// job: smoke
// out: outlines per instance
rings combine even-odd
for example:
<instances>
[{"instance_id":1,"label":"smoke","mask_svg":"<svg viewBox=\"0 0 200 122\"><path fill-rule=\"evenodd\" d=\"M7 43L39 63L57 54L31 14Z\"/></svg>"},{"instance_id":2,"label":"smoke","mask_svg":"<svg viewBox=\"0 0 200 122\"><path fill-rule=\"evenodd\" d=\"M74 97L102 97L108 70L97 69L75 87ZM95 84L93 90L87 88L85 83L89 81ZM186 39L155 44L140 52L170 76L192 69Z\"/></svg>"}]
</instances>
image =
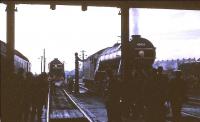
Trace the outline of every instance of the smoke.
<instances>
[{"instance_id":1,"label":"smoke","mask_svg":"<svg viewBox=\"0 0 200 122\"><path fill-rule=\"evenodd\" d=\"M131 13L130 16L130 34L133 35L138 35L139 33L139 29L138 24L139 20L138 22L139 18L139 13L137 8L132 8L130 12Z\"/></svg>"}]
</instances>

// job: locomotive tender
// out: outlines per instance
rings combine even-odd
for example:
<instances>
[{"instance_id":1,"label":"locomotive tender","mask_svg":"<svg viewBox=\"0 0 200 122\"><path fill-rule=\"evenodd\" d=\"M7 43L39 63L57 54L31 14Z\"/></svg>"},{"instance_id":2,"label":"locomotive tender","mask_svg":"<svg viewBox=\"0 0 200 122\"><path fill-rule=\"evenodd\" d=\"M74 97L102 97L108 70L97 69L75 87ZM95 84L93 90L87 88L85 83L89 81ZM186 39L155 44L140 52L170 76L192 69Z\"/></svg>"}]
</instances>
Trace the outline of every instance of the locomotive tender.
<instances>
[{"instance_id":1,"label":"locomotive tender","mask_svg":"<svg viewBox=\"0 0 200 122\"><path fill-rule=\"evenodd\" d=\"M17 73L19 69L22 69L26 72L30 72L31 67L31 63L29 62L28 58L23 55L23 54L16 50L14 52L14 72ZM1 50L0 48L1 53L0 51L1 55L1 72L5 72L7 64L6 57L6 49L7 51L6 43L0 40L0 44Z\"/></svg>"},{"instance_id":2,"label":"locomotive tender","mask_svg":"<svg viewBox=\"0 0 200 122\"><path fill-rule=\"evenodd\" d=\"M115 76L119 77L121 74L121 45L120 43L116 43L111 47L106 48L99 51L85 59L83 64L84 66L84 75L83 80L85 83L86 87L95 91L101 89L100 91L101 93L101 90L104 90L104 88L100 88L98 87L103 87L105 86L106 76L105 72L109 66L109 68L111 68ZM152 64L154 63L155 57L156 55L155 48L152 43L148 40L144 38L143 38L139 35L133 35L131 40L129 42L128 51L131 52L127 55L129 55L130 68L133 69L145 69L152 68Z\"/></svg>"}]
</instances>

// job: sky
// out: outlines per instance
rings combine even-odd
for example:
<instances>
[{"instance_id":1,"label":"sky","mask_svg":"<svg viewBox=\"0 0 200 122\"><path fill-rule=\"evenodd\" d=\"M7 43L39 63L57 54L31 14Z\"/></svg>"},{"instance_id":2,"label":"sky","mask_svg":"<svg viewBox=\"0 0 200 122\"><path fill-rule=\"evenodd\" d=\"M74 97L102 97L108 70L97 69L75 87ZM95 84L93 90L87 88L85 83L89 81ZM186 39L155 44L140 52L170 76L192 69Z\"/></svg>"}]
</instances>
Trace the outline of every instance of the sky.
<instances>
[{"instance_id":1,"label":"sky","mask_svg":"<svg viewBox=\"0 0 200 122\"><path fill-rule=\"evenodd\" d=\"M17 9L15 13L15 49L23 53L30 61L32 65L31 69L33 73L40 73L40 58L43 54L43 50L45 47L46 53L47 66L49 62L56 58L65 63L65 70L70 70L74 69L74 53L77 52L81 55L81 51L85 50L86 57L106 47L112 46L115 42L120 42L121 28L121 17L119 14L119 8L103 7L88 7L88 11L81 11L81 6L56 6L56 10L51 10L48 5L16 5ZM130 35L135 34L139 34L143 37L146 38L152 42L156 48L156 60L161 60L181 58L200 58L200 11L186 10L175 10L153 9L130 9ZM4 4L0 4L0 40L6 42L6 14L5 10L6 6Z\"/></svg>"}]
</instances>

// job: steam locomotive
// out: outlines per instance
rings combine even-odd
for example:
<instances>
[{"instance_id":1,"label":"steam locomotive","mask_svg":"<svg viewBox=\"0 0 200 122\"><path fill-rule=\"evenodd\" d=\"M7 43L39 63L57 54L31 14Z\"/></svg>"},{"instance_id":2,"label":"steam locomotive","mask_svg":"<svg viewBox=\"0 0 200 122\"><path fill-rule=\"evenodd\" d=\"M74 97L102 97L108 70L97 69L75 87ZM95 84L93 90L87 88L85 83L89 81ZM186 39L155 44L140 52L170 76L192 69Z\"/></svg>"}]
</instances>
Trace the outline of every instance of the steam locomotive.
<instances>
[{"instance_id":1,"label":"steam locomotive","mask_svg":"<svg viewBox=\"0 0 200 122\"><path fill-rule=\"evenodd\" d=\"M49 65L49 73L50 79L56 83L57 81L57 84L61 85L65 77L64 72L64 64L59 61L58 58L56 58L50 62Z\"/></svg>"},{"instance_id":2,"label":"steam locomotive","mask_svg":"<svg viewBox=\"0 0 200 122\"><path fill-rule=\"evenodd\" d=\"M17 73L19 69L23 69L25 72L29 72L31 68L31 64L28 59L28 58L23 55L23 54L16 50L14 52L14 72ZM0 42L0 47L1 47L0 49L1 53L0 51L1 55L1 72L5 72L5 70L7 67L6 68L7 64L6 57L6 53L7 47L5 42L1 41Z\"/></svg>"},{"instance_id":3,"label":"steam locomotive","mask_svg":"<svg viewBox=\"0 0 200 122\"><path fill-rule=\"evenodd\" d=\"M106 82L106 70L108 67L112 69L113 72L116 77L120 77L122 72L121 57L121 45L120 43L116 43L111 47L106 48L99 51L90 56L86 59L85 59L83 63L84 67L83 81L85 82L85 86L92 90L96 92L103 92L105 88ZM128 48L127 50L131 53L128 54L130 65L130 69L144 69L152 68L152 64L154 63L156 55L155 48L153 44L148 40L144 38L143 38L139 35L133 35L131 40L129 41Z\"/></svg>"}]
</instances>

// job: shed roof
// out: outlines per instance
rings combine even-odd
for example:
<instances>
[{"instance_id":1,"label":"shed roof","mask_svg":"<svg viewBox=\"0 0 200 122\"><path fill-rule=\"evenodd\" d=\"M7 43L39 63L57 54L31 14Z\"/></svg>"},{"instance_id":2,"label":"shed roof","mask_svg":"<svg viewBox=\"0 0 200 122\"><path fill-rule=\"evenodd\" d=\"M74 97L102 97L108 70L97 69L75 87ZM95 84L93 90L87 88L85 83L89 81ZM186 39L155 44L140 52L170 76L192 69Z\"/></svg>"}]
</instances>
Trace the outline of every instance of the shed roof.
<instances>
[{"instance_id":1,"label":"shed roof","mask_svg":"<svg viewBox=\"0 0 200 122\"><path fill-rule=\"evenodd\" d=\"M198 0L126 0L128 1L122 0L12 0L15 4L47 4L66 5L79 5L94 6L113 7L121 7L125 6L131 8L151 8L168 9L175 9L194 10L200 10L200 1ZM1 0L1 2L6 4L7 3L11 1L11 0Z\"/></svg>"}]
</instances>

